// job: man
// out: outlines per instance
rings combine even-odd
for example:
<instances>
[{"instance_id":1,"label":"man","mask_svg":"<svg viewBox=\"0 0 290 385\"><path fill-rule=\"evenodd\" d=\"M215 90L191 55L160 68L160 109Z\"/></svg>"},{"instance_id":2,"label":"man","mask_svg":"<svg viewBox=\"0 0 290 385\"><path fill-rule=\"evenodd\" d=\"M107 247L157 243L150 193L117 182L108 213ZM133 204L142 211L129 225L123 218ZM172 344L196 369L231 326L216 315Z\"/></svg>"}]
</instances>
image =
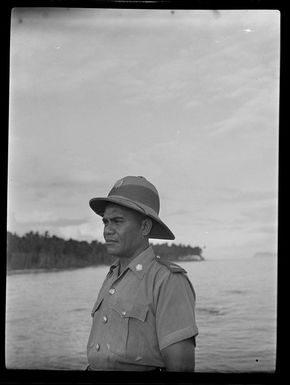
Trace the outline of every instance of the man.
<instances>
[{"instance_id":1,"label":"man","mask_svg":"<svg viewBox=\"0 0 290 385\"><path fill-rule=\"evenodd\" d=\"M92 310L93 323L87 346L88 370L119 371L151 371L155 370L178 371L194 371L195 359L195 338L198 332L195 320L195 293L184 269L175 264L164 261L154 255L153 247L149 245L149 238L166 239L175 239L174 235L159 217L159 196L155 187L144 177L127 176L116 182L106 198L94 198L90 200L90 207L99 215L103 217L105 243L108 253L118 258L112 265L99 293L97 300Z\"/></svg>"}]
</instances>

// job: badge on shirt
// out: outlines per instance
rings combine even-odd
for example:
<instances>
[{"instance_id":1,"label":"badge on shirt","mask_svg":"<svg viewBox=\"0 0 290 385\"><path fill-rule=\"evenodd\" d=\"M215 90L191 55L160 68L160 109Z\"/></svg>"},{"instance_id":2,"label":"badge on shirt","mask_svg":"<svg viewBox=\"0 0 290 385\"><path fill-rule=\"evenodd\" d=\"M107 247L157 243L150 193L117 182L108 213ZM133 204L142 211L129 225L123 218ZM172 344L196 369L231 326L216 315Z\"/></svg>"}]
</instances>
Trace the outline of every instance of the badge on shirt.
<instances>
[{"instance_id":1,"label":"badge on shirt","mask_svg":"<svg viewBox=\"0 0 290 385\"><path fill-rule=\"evenodd\" d=\"M137 264L136 266L136 270L139 271L143 270L143 266L141 264Z\"/></svg>"}]
</instances>

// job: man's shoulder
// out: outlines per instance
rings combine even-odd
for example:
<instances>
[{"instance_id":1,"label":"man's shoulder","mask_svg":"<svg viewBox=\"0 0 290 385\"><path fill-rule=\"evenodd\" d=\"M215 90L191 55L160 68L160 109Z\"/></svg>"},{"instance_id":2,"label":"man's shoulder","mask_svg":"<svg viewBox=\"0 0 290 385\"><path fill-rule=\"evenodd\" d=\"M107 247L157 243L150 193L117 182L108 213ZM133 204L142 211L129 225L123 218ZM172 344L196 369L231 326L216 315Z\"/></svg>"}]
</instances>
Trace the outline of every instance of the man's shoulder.
<instances>
[{"instance_id":1,"label":"man's shoulder","mask_svg":"<svg viewBox=\"0 0 290 385\"><path fill-rule=\"evenodd\" d=\"M195 299L195 291L191 281L188 275L186 270L177 264L157 256L154 258L155 265L157 268L157 276L160 272L160 282L162 282L169 279L168 283L169 282L174 285L179 284L183 281L185 285L180 285L185 289L192 292Z\"/></svg>"},{"instance_id":2,"label":"man's shoulder","mask_svg":"<svg viewBox=\"0 0 290 385\"><path fill-rule=\"evenodd\" d=\"M160 258L162 257L156 256L154 260L156 263L157 261L158 266L164 266L169 272L174 273L181 273L185 274L187 273L186 270L177 264L167 260Z\"/></svg>"}]
</instances>

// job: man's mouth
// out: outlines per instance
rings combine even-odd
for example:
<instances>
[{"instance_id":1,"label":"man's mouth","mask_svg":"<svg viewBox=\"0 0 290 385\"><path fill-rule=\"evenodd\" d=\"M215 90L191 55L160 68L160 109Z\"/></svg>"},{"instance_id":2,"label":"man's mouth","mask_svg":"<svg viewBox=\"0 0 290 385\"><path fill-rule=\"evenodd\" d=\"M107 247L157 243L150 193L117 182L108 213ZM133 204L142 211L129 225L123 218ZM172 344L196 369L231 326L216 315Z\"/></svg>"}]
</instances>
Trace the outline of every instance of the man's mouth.
<instances>
[{"instance_id":1,"label":"man's mouth","mask_svg":"<svg viewBox=\"0 0 290 385\"><path fill-rule=\"evenodd\" d=\"M105 242L106 244L117 243L117 241L115 240L110 239L106 239Z\"/></svg>"}]
</instances>

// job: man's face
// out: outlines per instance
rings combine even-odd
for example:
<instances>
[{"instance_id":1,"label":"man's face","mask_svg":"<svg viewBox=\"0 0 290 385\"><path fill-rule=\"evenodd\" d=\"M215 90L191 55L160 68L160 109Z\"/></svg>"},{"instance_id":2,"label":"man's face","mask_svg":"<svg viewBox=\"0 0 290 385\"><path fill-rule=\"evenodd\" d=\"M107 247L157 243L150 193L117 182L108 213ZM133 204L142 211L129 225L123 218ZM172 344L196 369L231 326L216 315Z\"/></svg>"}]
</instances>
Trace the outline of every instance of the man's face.
<instances>
[{"instance_id":1,"label":"man's face","mask_svg":"<svg viewBox=\"0 0 290 385\"><path fill-rule=\"evenodd\" d=\"M106 206L103 218L104 227L104 231L103 233L108 253L121 258L130 258L137 255L141 246L144 242L144 238L142 234L141 225L141 219L139 215L132 210L113 204L110 204Z\"/></svg>"}]
</instances>

